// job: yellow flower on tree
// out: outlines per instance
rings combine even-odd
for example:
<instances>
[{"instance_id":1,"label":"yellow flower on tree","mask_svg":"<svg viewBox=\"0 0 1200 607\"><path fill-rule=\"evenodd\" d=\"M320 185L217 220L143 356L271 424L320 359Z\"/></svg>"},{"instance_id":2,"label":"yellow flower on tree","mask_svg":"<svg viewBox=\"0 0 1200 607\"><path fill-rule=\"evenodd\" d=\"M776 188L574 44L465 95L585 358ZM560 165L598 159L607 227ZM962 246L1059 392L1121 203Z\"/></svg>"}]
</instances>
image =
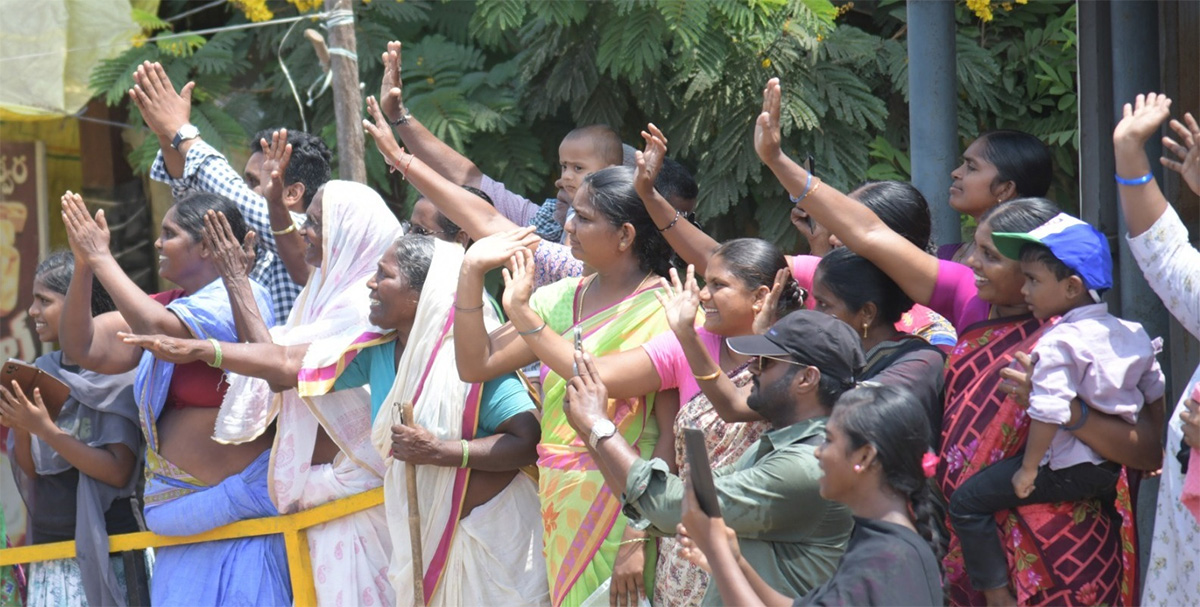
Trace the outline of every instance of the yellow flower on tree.
<instances>
[{"instance_id":1,"label":"yellow flower on tree","mask_svg":"<svg viewBox=\"0 0 1200 607\"><path fill-rule=\"evenodd\" d=\"M966 0L966 3L969 9L972 10L979 19L985 22L990 22L993 18L990 0Z\"/></svg>"},{"instance_id":2,"label":"yellow flower on tree","mask_svg":"<svg viewBox=\"0 0 1200 607\"><path fill-rule=\"evenodd\" d=\"M266 5L266 0L229 0L242 11L251 22L259 22L268 21L274 18L274 14Z\"/></svg>"}]
</instances>

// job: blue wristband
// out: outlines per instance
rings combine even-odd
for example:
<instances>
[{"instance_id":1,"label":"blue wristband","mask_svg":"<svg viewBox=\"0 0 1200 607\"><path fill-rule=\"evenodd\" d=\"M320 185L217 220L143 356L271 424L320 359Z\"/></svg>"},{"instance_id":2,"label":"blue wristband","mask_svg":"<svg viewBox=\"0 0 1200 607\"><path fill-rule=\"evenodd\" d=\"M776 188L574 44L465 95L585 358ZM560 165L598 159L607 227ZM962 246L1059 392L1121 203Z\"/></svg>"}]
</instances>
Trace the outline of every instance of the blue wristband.
<instances>
[{"instance_id":1,"label":"blue wristband","mask_svg":"<svg viewBox=\"0 0 1200 607\"><path fill-rule=\"evenodd\" d=\"M1145 184L1151 181L1154 177L1152 173L1148 173L1140 177L1132 179L1128 179L1122 178L1119 174L1115 174L1115 179L1118 184L1128 186L1135 186Z\"/></svg>"},{"instance_id":2,"label":"blue wristband","mask_svg":"<svg viewBox=\"0 0 1200 607\"><path fill-rule=\"evenodd\" d=\"M1081 413L1079 418L1075 424L1069 425L1064 424L1060 426L1062 430L1071 431L1077 430L1083 427L1087 420L1089 408L1087 404L1081 402Z\"/></svg>"},{"instance_id":3,"label":"blue wristband","mask_svg":"<svg viewBox=\"0 0 1200 607\"><path fill-rule=\"evenodd\" d=\"M808 173L805 188L801 195L802 196L797 197L789 194L789 199L793 204L797 204L801 201L808 195L810 188L812 184L813 177L812 173Z\"/></svg>"}]
</instances>

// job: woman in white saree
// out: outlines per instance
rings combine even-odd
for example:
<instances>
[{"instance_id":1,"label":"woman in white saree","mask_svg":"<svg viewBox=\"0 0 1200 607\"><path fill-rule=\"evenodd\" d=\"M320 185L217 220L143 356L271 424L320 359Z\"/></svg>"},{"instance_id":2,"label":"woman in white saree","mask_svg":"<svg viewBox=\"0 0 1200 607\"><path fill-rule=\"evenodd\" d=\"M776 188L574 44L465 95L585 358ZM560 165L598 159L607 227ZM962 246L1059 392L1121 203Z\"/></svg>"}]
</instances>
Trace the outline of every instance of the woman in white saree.
<instances>
[{"instance_id":1,"label":"woman in white saree","mask_svg":"<svg viewBox=\"0 0 1200 607\"><path fill-rule=\"evenodd\" d=\"M460 247L425 236L402 236L380 259L375 277L369 282L370 324L382 328L363 331L340 351L327 350L319 361L307 345L221 344L223 366L282 385L298 386L302 398L336 394L369 383L374 421L369 434L377 455L385 463L387 534L394 549L387 575L395 592L395 605L407 607L413 604L413 578L404 465L416 465L424 566L424 591L427 605L549 605L549 596L541 544L542 524L535 481L519 469L534 463L540 430L533 401L513 374L482 384L466 384L458 378L452 334L454 314L483 314L490 325L500 324L491 307L456 308L454 290L464 251ZM216 352L211 342L131 335L128 339L172 360L215 360ZM414 402L416 428L400 426L400 405Z\"/></svg>"},{"instance_id":2,"label":"woman in white saree","mask_svg":"<svg viewBox=\"0 0 1200 607\"><path fill-rule=\"evenodd\" d=\"M214 441L240 444L260 436L274 420L278 423L270 460L268 485L273 503L285 515L382 486L385 465L370 441L371 410L369 393L363 387L303 398L294 388L273 393L266 380L231 372L226 376L230 384L216 422ZM306 261L313 269L286 323L269 330L255 314L240 319L250 328L251 342L273 342L280 345L310 344L303 360L316 366L337 357L370 325L367 282L374 273L376 262L401 231L400 224L376 192L363 184L334 180L324 185L315 195L301 232L307 245ZM308 529L308 541L318 605L385 605L394 602L394 593L384 574L391 555L386 517L381 506ZM209 236L217 251L236 253L239 246L218 217L209 222ZM231 299L237 299L241 290L230 286ZM236 272L239 264L217 264ZM254 308L234 304L235 313ZM227 284L246 278L225 276Z\"/></svg>"}]
</instances>

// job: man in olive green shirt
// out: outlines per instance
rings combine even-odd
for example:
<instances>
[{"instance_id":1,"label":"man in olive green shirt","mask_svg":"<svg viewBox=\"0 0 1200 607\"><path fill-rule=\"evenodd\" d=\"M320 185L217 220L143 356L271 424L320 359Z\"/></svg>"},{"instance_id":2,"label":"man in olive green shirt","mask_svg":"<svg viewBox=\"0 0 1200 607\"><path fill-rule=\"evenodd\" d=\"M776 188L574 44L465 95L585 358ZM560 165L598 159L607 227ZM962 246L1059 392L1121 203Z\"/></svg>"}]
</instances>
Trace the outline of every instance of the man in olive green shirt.
<instances>
[{"instance_id":1,"label":"man in olive green shirt","mask_svg":"<svg viewBox=\"0 0 1200 607\"><path fill-rule=\"evenodd\" d=\"M853 330L842 322L816 311L800 310L778 321L765 335L730 338L727 345L737 353L752 356L753 387L745 404L765 418L773 427L733 465L716 472L715 486L725 524L737 532L742 554L765 581L779 592L798 597L831 577L854 525L848 508L820 497L818 481L822 474L813 451L823 440L825 424L836 399L853 384L864 363L860 342ZM621 493L625 513L633 526L644 527L654 535L674 535L681 516L684 483L659 459L646 461L618 434L612 433L606 410L607 394L586 357L581 377L573 378L567 393L567 419L580 435L588 437L589 448L613 493ZM720 604L720 595L710 585L702 604Z\"/></svg>"}]
</instances>

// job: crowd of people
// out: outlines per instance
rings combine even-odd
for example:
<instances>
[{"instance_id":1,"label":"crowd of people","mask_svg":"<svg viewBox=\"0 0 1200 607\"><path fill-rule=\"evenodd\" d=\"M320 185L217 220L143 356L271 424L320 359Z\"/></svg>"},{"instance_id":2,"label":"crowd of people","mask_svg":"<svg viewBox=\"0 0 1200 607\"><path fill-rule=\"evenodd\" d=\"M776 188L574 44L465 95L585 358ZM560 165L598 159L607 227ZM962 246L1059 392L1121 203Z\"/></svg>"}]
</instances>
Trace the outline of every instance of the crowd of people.
<instances>
[{"instance_id":1,"label":"crowd of people","mask_svg":"<svg viewBox=\"0 0 1200 607\"><path fill-rule=\"evenodd\" d=\"M0 385L0 407L36 543L75 539L77 558L30 564L25 582L28 605L126 604L126 567L145 568L154 605L292 604L293 592L284 540L272 535L160 547L131 559L108 554L108 536L147 528L161 535L190 536L241 520L292 513L382 487L384 504L307 530L309 557L318 604L407 605L928 605L1187 604L1200 597L1200 410L1200 368L1168 418L1158 344L1139 325L1109 316L1102 296L1112 285L1112 256L1106 236L1045 199L1054 169L1048 147L1025 132L993 130L974 140L951 175L950 206L979 222L971 243L934 247L926 198L908 182L867 182L845 195L781 151L779 80L766 83L753 147L795 204L790 218L811 252L794 256L759 238L715 242L691 217L699 189L686 168L666 156L668 139L651 123L634 152L606 125L581 126L561 140L556 195L539 204L510 191L426 129L403 103L399 42L383 53L384 78L362 124L390 167L421 193L408 221L399 221L371 187L331 178L330 153L316 136L282 129L259 132L242 175L190 125L191 83L177 90L157 62L138 67L129 95L162 148L150 176L169 184L175 197L156 242L161 277L178 288L147 296L125 275L110 250L107 222L70 191L61 200L69 247L38 266L30 314L42 342L61 344L35 364L72 388L53 420L39 391ZM1130 250L1157 295L1192 334L1200 337L1200 253L1154 179L1143 147L1170 117L1170 99L1151 93L1128 105L1114 133L1117 179ZM1200 125L1187 113L1165 140L1166 164L1200 195ZM1140 476L1161 471L1148 573L1138 580L1134 509ZM702 430L721 516L701 508L683 434ZM503 290L485 287L498 269Z\"/></svg>"}]
</instances>

